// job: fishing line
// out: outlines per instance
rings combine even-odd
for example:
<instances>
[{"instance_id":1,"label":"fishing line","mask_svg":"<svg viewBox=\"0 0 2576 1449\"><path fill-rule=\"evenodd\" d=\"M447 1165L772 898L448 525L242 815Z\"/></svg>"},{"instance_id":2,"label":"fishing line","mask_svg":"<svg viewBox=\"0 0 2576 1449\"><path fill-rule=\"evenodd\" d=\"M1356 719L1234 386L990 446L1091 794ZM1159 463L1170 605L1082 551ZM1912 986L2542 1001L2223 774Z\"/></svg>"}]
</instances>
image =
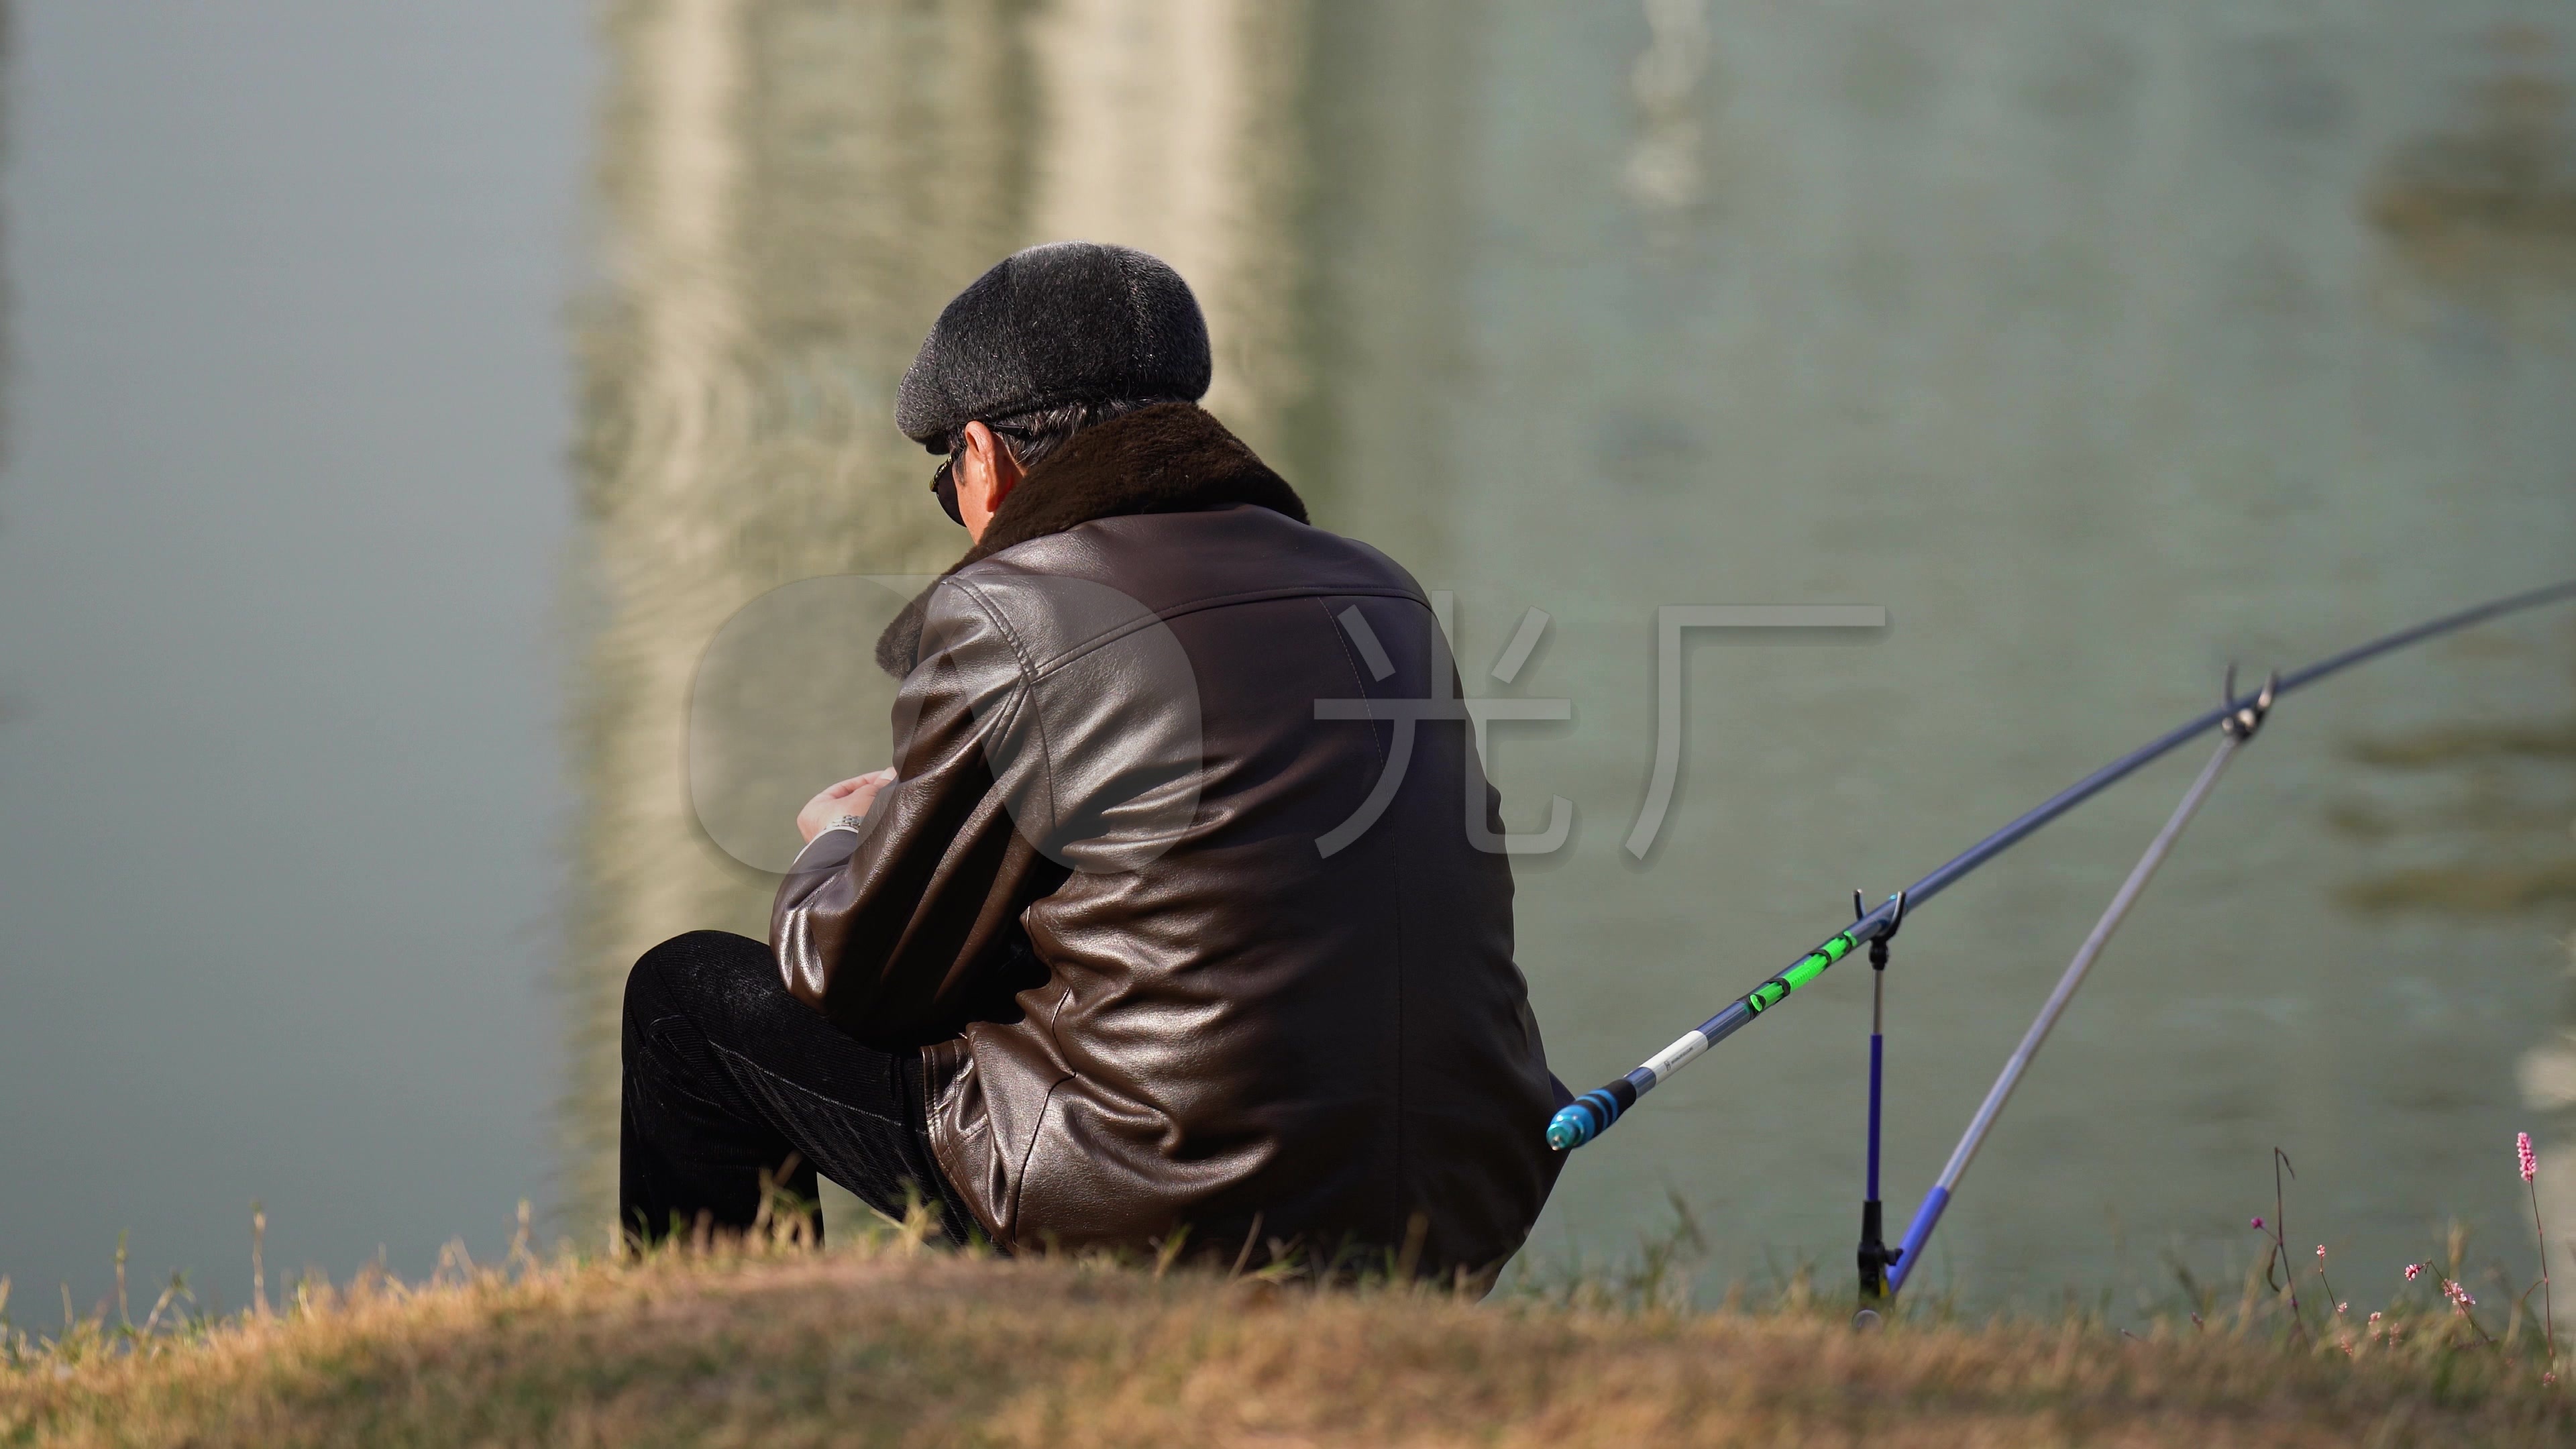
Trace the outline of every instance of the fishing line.
<instances>
[{"instance_id":1,"label":"fishing line","mask_svg":"<svg viewBox=\"0 0 2576 1449\"><path fill-rule=\"evenodd\" d=\"M1584 1095L1555 1114L1545 1131L1553 1149L1569 1152L1598 1137L1657 1085L1818 977L1853 950L1888 933L1896 919L1897 898L1892 897L1623 1076ZM1916 908L2070 809L2257 702L2235 698L2096 770L2012 821L1899 894ZM2273 693L2284 694L2390 652L2508 614L2576 597L2576 579L2496 599L2377 638L2279 677Z\"/></svg>"}]
</instances>

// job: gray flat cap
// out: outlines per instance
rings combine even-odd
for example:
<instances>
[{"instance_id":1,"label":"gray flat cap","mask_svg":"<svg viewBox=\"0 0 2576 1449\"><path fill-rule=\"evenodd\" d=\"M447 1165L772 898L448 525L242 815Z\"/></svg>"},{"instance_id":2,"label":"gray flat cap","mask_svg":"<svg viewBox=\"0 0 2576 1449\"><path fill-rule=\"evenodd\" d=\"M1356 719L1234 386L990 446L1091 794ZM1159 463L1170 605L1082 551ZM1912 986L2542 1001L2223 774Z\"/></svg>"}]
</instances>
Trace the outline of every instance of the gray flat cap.
<instances>
[{"instance_id":1,"label":"gray flat cap","mask_svg":"<svg viewBox=\"0 0 2576 1449\"><path fill-rule=\"evenodd\" d=\"M972 419L992 420L1072 402L1136 399L1199 399L1210 385L1211 355L1204 318L1187 284L1169 265L1144 252L1116 245L1064 242L1028 248L996 264L947 304L898 387L894 420L902 433L935 452L945 450L947 436Z\"/></svg>"}]
</instances>

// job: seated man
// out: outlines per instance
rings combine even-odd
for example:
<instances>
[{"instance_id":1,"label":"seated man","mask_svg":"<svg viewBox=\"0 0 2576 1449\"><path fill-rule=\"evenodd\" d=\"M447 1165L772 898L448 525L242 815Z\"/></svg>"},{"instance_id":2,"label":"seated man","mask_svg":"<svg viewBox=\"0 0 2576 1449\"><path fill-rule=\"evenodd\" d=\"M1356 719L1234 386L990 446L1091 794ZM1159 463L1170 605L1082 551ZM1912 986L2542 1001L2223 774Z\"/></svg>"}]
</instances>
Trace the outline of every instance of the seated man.
<instances>
[{"instance_id":1,"label":"seated man","mask_svg":"<svg viewBox=\"0 0 2576 1449\"><path fill-rule=\"evenodd\" d=\"M636 1234L752 1221L764 1172L811 1199L816 1169L885 1212L917 1193L959 1242L978 1234L1005 1251L1186 1242L1225 1259L1295 1243L1309 1266L1400 1261L1425 1274L1488 1273L1522 1245L1558 1169L1542 1133L1559 1100L1513 954L1512 887L1498 811L1461 713L1402 702L1458 699L1456 677L1423 592L1376 550L1309 525L1299 496L1197 402L1211 379L1208 341L1196 299L1168 265L1126 248L1067 242L1023 251L990 269L945 308L899 388L896 424L944 461L931 486L974 544L877 642L877 660L900 679L892 768L832 786L799 819L809 841L776 896L769 943L708 931L665 942L635 965L625 1001L621 1214Z\"/></svg>"}]
</instances>

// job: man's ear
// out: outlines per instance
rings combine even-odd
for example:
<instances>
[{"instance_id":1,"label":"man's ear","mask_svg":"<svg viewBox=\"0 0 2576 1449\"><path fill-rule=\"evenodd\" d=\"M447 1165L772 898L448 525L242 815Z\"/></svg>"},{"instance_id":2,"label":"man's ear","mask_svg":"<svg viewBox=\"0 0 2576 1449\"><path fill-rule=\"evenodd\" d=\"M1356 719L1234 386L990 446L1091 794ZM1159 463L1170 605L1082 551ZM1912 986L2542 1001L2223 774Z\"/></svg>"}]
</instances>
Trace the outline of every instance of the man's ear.
<instances>
[{"instance_id":1,"label":"man's ear","mask_svg":"<svg viewBox=\"0 0 2576 1449\"><path fill-rule=\"evenodd\" d=\"M996 511L1024 476L1024 471L1006 442L981 422L969 423L970 445L985 450L987 468L993 480L990 506Z\"/></svg>"},{"instance_id":2,"label":"man's ear","mask_svg":"<svg viewBox=\"0 0 2576 1449\"><path fill-rule=\"evenodd\" d=\"M1023 477L1023 471L1004 441L981 421L969 421L963 431L964 448L955 475L961 515L973 537L979 540L989 521Z\"/></svg>"}]
</instances>

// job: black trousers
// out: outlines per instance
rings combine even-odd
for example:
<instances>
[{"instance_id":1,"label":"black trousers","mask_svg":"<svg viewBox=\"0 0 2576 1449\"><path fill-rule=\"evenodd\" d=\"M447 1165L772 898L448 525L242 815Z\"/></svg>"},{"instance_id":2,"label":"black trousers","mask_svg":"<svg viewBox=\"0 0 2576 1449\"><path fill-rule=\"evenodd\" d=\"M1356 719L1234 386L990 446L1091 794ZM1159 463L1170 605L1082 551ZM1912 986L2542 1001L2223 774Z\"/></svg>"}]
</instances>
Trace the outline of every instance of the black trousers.
<instances>
[{"instance_id":1,"label":"black trousers","mask_svg":"<svg viewBox=\"0 0 2576 1449\"><path fill-rule=\"evenodd\" d=\"M801 1200L814 1201L818 1171L881 1212L902 1217L909 1193L934 1208L949 1239L963 1243L972 1221L938 1171L928 1144L917 1052L886 1052L858 1043L786 991L771 950L762 942L724 932L706 931L675 937L643 955L631 972L624 997L620 1223L646 1241L693 1229L703 1215L715 1228L741 1230L756 1220L764 1171Z\"/></svg>"}]
</instances>

